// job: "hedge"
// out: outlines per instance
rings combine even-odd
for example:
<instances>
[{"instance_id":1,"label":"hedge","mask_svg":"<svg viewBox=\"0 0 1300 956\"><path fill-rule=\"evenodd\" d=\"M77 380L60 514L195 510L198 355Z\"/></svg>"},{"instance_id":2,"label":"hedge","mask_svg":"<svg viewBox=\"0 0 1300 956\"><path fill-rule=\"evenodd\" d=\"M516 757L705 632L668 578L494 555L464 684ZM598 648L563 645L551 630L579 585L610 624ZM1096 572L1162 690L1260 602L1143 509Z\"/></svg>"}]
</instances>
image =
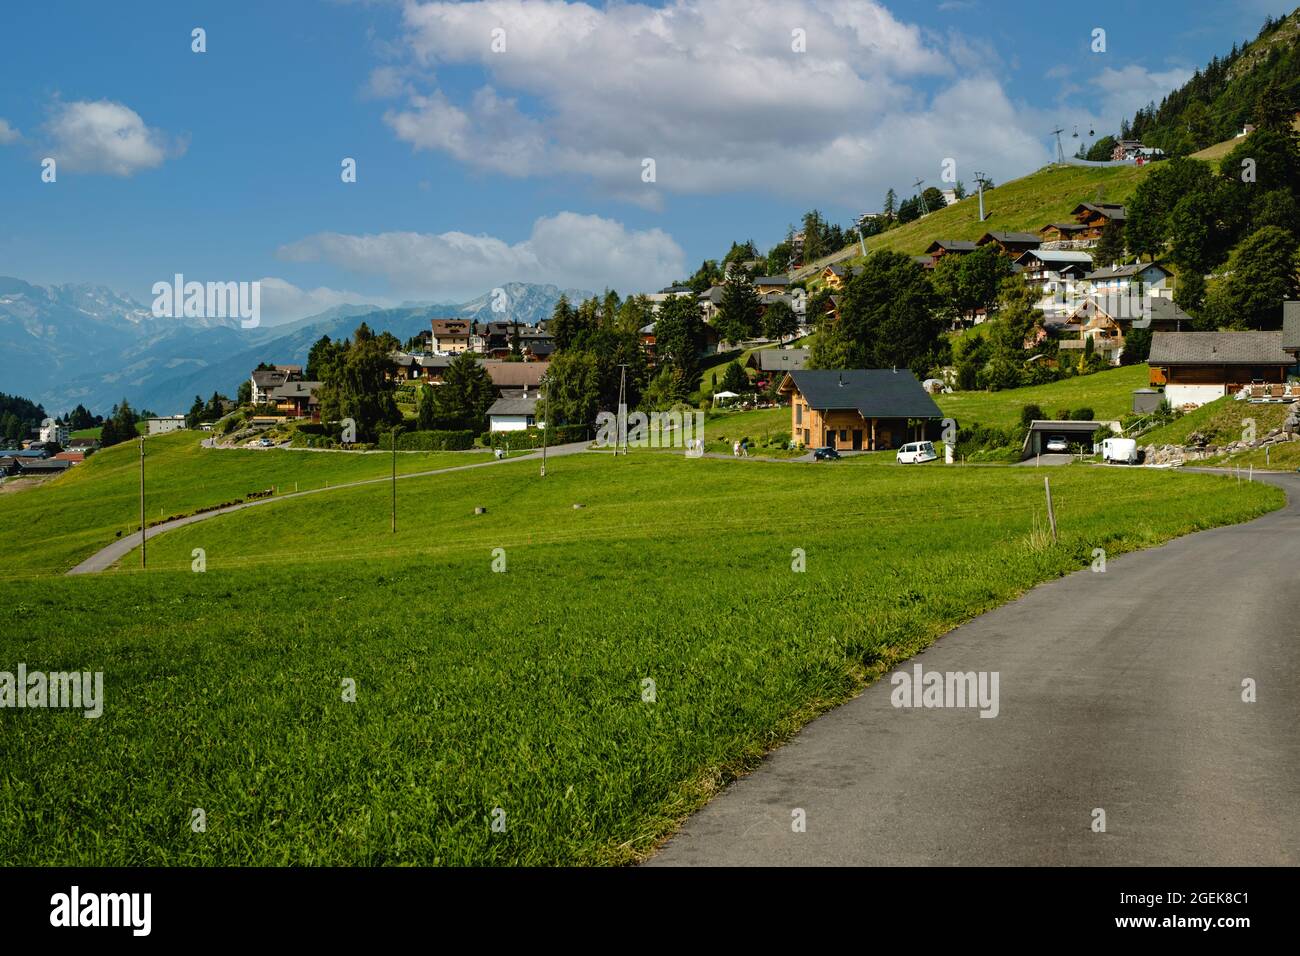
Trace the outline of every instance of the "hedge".
<instances>
[{"instance_id":1,"label":"hedge","mask_svg":"<svg viewBox=\"0 0 1300 956\"><path fill-rule=\"evenodd\" d=\"M533 428L527 430L487 432L481 437L482 443L489 447L507 447L511 450L541 448L543 443L542 430ZM546 429L546 444L557 445L586 440L589 436L590 430L587 425L562 425Z\"/></svg>"},{"instance_id":2,"label":"hedge","mask_svg":"<svg viewBox=\"0 0 1300 956\"><path fill-rule=\"evenodd\" d=\"M475 435L472 430L427 430L400 433L397 446L399 450L424 451L455 450L465 450L473 447ZM378 447L390 451L392 446L391 432L384 432L379 437Z\"/></svg>"}]
</instances>

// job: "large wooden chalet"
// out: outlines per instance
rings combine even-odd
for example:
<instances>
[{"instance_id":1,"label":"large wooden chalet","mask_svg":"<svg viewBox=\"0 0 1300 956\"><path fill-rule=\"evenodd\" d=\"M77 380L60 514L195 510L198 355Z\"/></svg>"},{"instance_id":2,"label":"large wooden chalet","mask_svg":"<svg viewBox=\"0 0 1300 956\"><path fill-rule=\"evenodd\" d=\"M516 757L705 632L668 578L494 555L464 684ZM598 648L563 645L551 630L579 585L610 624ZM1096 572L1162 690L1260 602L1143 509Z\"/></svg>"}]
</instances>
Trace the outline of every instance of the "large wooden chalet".
<instances>
[{"instance_id":1,"label":"large wooden chalet","mask_svg":"<svg viewBox=\"0 0 1300 956\"><path fill-rule=\"evenodd\" d=\"M942 420L942 412L912 373L905 369L855 369L851 370L796 370L788 372L779 388L780 395L790 398L793 441L807 447L822 446L844 449L873 451L896 448L908 442L924 439L932 424Z\"/></svg>"}]
</instances>

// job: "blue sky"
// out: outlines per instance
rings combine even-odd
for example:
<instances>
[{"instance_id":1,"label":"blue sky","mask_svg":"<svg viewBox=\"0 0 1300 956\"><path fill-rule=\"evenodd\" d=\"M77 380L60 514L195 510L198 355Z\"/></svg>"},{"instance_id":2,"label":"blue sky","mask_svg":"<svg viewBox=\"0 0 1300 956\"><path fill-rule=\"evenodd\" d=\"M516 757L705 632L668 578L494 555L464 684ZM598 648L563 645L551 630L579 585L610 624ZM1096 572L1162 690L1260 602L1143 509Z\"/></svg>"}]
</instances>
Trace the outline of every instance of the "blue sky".
<instances>
[{"instance_id":1,"label":"blue sky","mask_svg":"<svg viewBox=\"0 0 1300 956\"><path fill-rule=\"evenodd\" d=\"M961 179L982 168L1000 182L1048 162L1052 124L1109 132L1136 107L1177 85L1206 60L1255 35L1265 14L1288 11L1271 2L1026 4L968 0L874 4L860 0L692 0L663 4L585 5L540 0L452 4L379 2L56 3L5 5L0 81L0 272L40 283L95 281L149 302L151 285L178 272L198 281L263 280L264 309L274 322L312 313L340 302L459 301L511 280L650 292L745 237L770 246L809 207L841 222L879 207L886 187L907 195L917 177L936 185L943 159L955 158ZM40 163L48 155L58 162L57 182L42 183ZM344 157L357 160L357 183L339 179ZM207 52L191 52L193 28L206 30ZM1106 52L1091 52L1092 30L1106 29ZM655 181L642 181L645 158L655 160Z\"/></svg>"}]
</instances>

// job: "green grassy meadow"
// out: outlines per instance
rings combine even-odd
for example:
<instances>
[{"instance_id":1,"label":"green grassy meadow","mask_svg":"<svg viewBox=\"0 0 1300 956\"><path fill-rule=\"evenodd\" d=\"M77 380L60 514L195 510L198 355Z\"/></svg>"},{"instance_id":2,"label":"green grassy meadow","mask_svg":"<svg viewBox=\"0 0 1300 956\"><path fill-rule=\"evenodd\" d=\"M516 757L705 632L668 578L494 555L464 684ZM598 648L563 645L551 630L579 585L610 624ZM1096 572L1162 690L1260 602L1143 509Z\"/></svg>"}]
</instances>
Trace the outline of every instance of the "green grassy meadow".
<instances>
[{"instance_id":1,"label":"green grassy meadow","mask_svg":"<svg viewBox=\"0 0 1300 956\"><path fill-rule=\"evenodd\" d=\"M111 542L118 532L139 531L139 445L133 442L98 451L63 475L32 488L0 496L0 536L7 544L0 552L0 577L66 569ZM327 453L301 451L205 449L198 444L206 434L184 431L146 439L146 518L151 521L239 499L251 492L273 487L284 493L388 475L393 465L387 454ZM476 453L398 453L399 474L488 460L491 452Z\"/></svg>"},{"instance_id":2,"label":"green grassy meadow","mask_svg":"<svg viewBox=\"0 0 1300 956\"><path fill-rule=\"evenodd\" d=\"M1113 555L1203 527L1247 519L1281 505L1279 489L1207 475L1069 466L1051 472L1061 543L1045 539L1041 471L990 467L897 466L880 458L821 464L719 461L635 450L628 458L588 453L555 459L542 480L533 461L400 482L398 531L389 533L389 488L376 485L281 501L171 531L150 543L150 570L0 582L4 603L23 625L6 631L0 670L104 670L104 714L0 709L0 858L13 865L619 864L641 858L687 814L806 722L960 623L1050 578L1089 566L1094 546ZM196 546L207 551L207 572L189 571ZM206 812L207 832L191 832L192 809ZM356 681L356 702L342 700L343 679ZM806 572L792 571L794 549L806 554ZM97 508L88 478L80 508ZM505 832L490 826L499 807Z\"/></svg>"}]
</instances>

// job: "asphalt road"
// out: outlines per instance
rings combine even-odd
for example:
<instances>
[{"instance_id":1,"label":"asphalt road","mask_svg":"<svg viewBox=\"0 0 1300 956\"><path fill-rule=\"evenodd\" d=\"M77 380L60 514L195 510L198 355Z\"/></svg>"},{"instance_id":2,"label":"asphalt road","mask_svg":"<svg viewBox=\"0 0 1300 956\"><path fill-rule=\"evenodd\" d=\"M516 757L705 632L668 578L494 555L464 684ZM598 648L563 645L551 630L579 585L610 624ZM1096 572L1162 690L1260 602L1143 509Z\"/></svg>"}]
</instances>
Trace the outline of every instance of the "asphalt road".
<instances>
[{"instance_id":1,"label":"asphalt road","mask_svg":"<svg viewBox=\"0 0 1300 956\"><path fill-rule=\"evenodd\" d=\"M170 530L245 509L264 506L288 499L318 494L327 494L338 490L372 484L386 483L392 480L391 476L335 484L328 487L278 495L272 497L239 503L211 511L179 518L149 527L145 533L146 542ZM66 572L69 576L105 571L140 545L140 538L138 533L119 539L90 556ZM398 481L527 460L541 460L541 451L500 459L494 459L470 464L397 475ZM558 457L585 451L589 443L581 442L552 447L547 451L548 457ZM262 449L270 453L277 453L278 449Z\"/></svg>"},{"instance_id":2,"label":"asphalt road","mask_svg":"<svg viewBox=\"0 0 1300 956\"><path fill-rule=\"evenodd\" d=\"M1276 865L1300 863L1300 618L1295 609L1300 566L1300 475L1255 476L1288 488L1290 505L1250 523L1203 532L1108 561L1105 573L1083 571L1036 588L1023 598L959 627L898 671L999 672L998 715L982 719L977 709L893 707L888 676L808 727L698 813L649 861L651 865L1158 865ZM1257 702L1242 702L1244 678L1256 681ZM1105 811L1105 832L1094 832L1094 809ZM803 810L807 829L796 833L794 811Z\"/></svg>"}]
</instances>

